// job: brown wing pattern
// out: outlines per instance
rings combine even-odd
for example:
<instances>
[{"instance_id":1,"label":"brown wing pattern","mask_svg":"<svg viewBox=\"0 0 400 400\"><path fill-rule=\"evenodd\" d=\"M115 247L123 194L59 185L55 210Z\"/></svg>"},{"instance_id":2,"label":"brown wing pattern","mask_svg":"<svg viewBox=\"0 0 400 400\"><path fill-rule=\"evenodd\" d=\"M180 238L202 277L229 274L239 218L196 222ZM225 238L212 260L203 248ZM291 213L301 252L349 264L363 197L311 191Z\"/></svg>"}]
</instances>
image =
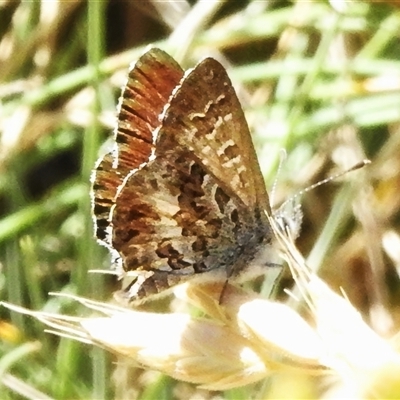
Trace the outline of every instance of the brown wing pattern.
<instances>
[{"instance_id":1,"label":"brown wing pattern","mask_svg":"<svg viewBox=\"0 0 400 400\"><path fill-rule=\"evenodd\" d=\"M155 294L196 275L216 269L222 270L222 277L229 276L238 263L243 264L251 261L269 229L265 219L261 215L257 216L237 196L229 197L194 155L182 149L175 149L174 153L158 156L139 171L130 175L116 200L116 205L113 214L113 245L121 256L125 271L134 271L147 277L139 280L129 289L128 298L139 299Z\"/></svg>"},{"instance_id":2,"label":"brown wing pattern","mask_svg":"<svg viewBox=\"0 0 400 400\"><path fill-rule=\"evenodd\" d=\"M153 148L153 132L160 124L160 116L172 93L173 89L177 86L183 75L183 71L177 63L166 53L158 49L151 49L140 58L130 70L127 83L123 90L118 108L118 123L114 133L115 139L115 148L103 157L97 165L92 177L92 198L96 235L98 239L108 246L111 246L110 234L110 210L114 203L117 191L123 180L129 172L138 168L143 164L147 162Z\"/></svg>"},{"instance_id":3,"label":"brown wing pattern","mask_svg":"<svg viewBox=\"0 0 400 400\"><path fill-rule=\"evenodd\" d=\"M166 149L173 149L177 143L181 146L196 154L209 172L213 174L225 191L230 195L234 193L249 207L258 207L271 213L268 196L248 127L244 114L231 82L223 66L214 59L208 58L200 63L186 75L179 89L174 94L166 111L156 142L156 154L162 153Z\"/></svg>"},{"instance_id":4,"label":"brown wing pattern","mask_svg":"<svg viewBox=\"0 0 400 400\"><path fill-rule=\"evenodd\" d=\"M269 211L269 200L244 115L231 83L223 67L214 59L206 59L186 75L179 86L175 89L156 133L154 157L138 171L133 170L124 181L117 195L112 215L113 236L111 242L122 258L122 266L127 273L134 271L138 278L127 290L126 295L131 300L140 299L158 293L193 276L216 269L224 272L223 277L234 275L253 259L261 243L269 238L270 228L263 210Z\"/></svg>"}]
</instances>

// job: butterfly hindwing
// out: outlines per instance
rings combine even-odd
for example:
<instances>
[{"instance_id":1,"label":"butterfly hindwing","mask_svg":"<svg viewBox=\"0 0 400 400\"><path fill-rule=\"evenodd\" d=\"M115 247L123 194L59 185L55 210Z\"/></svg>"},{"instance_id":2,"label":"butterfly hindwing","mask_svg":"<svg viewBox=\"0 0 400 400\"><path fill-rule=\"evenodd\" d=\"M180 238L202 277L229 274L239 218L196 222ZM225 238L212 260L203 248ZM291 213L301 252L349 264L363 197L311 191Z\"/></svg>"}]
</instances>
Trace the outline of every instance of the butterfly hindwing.
<instances>
[{"instance_id":1,"label":"butterfly hindwing","mask_svg":"<svg viewBox=\"0 0 400 400\"><path fill-rule=\"evenodd\" d=\"M113 215L113 245L122 257L122 263L126 272L133 271L145 277L129 288L129 298L140 298L161 292L171 286L203 273L218 269L224 279L232 273L232 268L239 262L243 264L251 260L266 233L266 226L259 222L238 197L229 197L193 154L183 149L177 149L174 153L159 156L128 178L117 199Z\"/></svg>"}]
</instances>

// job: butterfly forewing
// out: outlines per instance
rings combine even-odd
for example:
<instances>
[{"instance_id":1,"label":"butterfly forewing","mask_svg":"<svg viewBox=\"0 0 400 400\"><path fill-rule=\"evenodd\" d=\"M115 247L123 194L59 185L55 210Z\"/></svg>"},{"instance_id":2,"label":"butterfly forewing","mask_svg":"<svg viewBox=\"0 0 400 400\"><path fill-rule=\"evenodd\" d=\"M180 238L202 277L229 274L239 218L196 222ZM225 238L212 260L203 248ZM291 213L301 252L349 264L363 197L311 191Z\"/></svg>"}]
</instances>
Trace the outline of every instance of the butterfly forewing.
<instances>
[{"instance_id":1,"label":"butterfly forewing","mask_svg":"<svg viewBox=\"0 0 400 400\"><path fill-rule=\"evenodd\" d=\"M177 63L166 53L158 49L151 49L140 58L130 70L127 83L123 90L119 105L117 126L114 133L115 143L114 149L99 161L92 177L93 187L92 192L93 202L93 211L97 238L109 247L112 245L109 235L110 228L110 214L111 208L115 202L117 191L127 174L147 162L153 148L154 148L153 137L154 130L160 125L160 116L173 90L177 86L183 75L183 71Z\"/></svg>"},{"instance_id":2,"label":"butterfly forewing","mask_svg":"<svg viewBox=\"0 0 400 400\"><path fill-rule=\"evenodd\" d=\"M249 207L257 206L264 210L270 211L269 201L246 120L240 104L230 80L223 66L213 58L207 58L200 63L186 75L181 85L175 92L166 111L156 142L156 154L175 147L176 143L194 153L199 157L200 161L217 180L228 194L235 194Z\"/></svg>"},{"instance_id":3,"label":"butterfly forewing","mask_svg":"<svg viewBox=\"0 0 400 400\"><path fill-rule=\"evenodd\" d=\"M173 58L159 49L152 49L141 57L130 71L128 81L122 93L119 109L117 130L115 138L118 148L118 168L128 173L147 161L153 145L153 132L160 124L160 116L171 95L173 89L177 86L183 75L183 71Z\"/></svg>"}]
</instances>

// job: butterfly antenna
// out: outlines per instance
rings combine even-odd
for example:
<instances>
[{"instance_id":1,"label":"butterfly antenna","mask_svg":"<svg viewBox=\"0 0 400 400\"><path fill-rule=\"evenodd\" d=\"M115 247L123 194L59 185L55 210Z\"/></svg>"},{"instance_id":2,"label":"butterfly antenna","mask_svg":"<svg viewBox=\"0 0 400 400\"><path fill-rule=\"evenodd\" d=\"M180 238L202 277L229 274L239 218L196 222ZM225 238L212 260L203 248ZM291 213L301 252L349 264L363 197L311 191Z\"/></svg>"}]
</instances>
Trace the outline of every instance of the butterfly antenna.
<instances>
[{"instance_id":1,"label":"butterfly antenna","mask_svg":"<svg viewBox=\"0 0 400 400\"><path fill-rule=\"evenodd\" d=\"M299 199L301 195L322 185L346 174L349 172L359 169L370 163L370 160L364 160L359 162L350 168L318 182L298 192L286 200L277 210L273 210L273 215L275 220L284 232L290 233L290 236L294 239L298 237L303 217Z\"/></svg>"},{"instance_id":2,"label":"butterfly antenna","mask_svg":"<svg viewBox=\"0 0 400 400\"><path fill-rule=\"evenodd\" d=\"M279 157L280 157L279 163L277 171L271 191L270 200L270 205L273 209L275 201L274 203L274 201L277 184L282 168L282 166L285 161L287 157L287 155L286 150L282 148L280 151Z\"/></svg>"},{"instance_id":3,"label":"butterfly antenna","mask_svg":"<svg viewBox=\"0 0 400 400\"><path fill-rule=\"evenodd\" d=\"M293 195L293 196L283 203L283 205L304 194L322 185L337 179L344 175L345 175L350 172L360 169L367 165L371 163L371 161L367 159L364 159L351 167L347 169L329 177L313 184L301 190Z\"/></svg>"}]
</instances>

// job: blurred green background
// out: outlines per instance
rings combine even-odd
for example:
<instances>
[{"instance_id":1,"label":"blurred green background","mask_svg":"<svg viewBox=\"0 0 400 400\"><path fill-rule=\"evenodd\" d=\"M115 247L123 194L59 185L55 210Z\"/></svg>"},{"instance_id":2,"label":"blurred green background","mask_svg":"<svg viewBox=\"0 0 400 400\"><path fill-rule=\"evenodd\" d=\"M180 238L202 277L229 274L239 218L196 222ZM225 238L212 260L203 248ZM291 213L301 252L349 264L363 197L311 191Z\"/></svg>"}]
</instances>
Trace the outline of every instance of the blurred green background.
<instances>
[{"instance_id":1,"label":"blurred green background","mask_svg":"<svg viewBox=\"0 0 400 400\"><path fill-rule=\"evenodd\" d=\"M110 269L108 252L94 241L89 195L91 170L98 156L100 146L111 136L116 117L116 103L129 66L150 44L163 48L188 69L205 56L212 56L224 63L234 83L248 120L268 187L272 186L283 147L287 152L273 200L275 206L305 187L367 158L372 159L372 164L337 181L322 186L303 195L304 226L297 244L310 263L335 288L343 287L349 298L375 330L389 338L399 327L400 215L400 2L329 1L129 1L6 1L0 4L0 299L32 309L83 316L89 313L67 299L50 297L47 292L67 292L98 300L110 300L118 285L113 277L87 273L92 269ZM207 392L156 374L133 370L126 377L115 371L114 358L101 350L44 333L44 326L35 320L0 308L1 399L39 398L74 399L138 398L142 399L201 398L247 399L268 397L268 390L264 383L222 393ZM290 276L285 276L281 286L291 286Z\"/></svg>"}]
</instances>

